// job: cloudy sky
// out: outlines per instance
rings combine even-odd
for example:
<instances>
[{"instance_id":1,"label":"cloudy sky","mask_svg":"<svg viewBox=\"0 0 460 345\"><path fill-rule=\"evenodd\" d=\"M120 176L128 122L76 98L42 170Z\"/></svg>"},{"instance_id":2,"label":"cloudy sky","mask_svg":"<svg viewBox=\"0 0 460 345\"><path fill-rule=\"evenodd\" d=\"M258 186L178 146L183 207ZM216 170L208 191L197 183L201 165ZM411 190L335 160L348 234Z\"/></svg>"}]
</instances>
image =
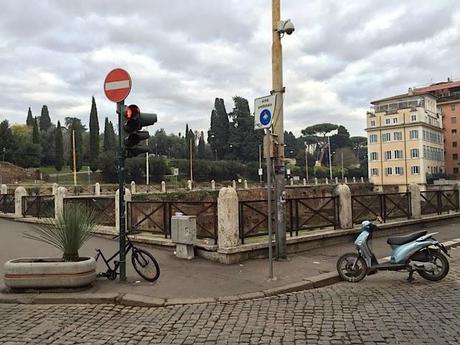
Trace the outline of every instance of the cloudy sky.
<instances>
[{"instance_id":1,"label":"cloudy sky","mask_svg":"<svg viewBox=\"0 0 460 345\"><path fill-rule=\"evenodd\" d=\"M97 0L49 1L3 0L0 27L0 72L3 78L0 96L0 120L5 118L14 123L25 123L28 106L38 116L42 105L47 103L53 123L67 116L77 116L88 122L91 96L95 96L101 123L106 115L114 120L115 105L106 99L103 92L103 82L107 72L116 67L122 67L131 73L133 88L126 102L138 104L142 110L158 113L159 121L155 128L165 128L167 132L183 132L187 121L193 130L207 130L215 96L224 98L228 112L232 109L232 96L238 95L248 99L252 110L254 98L268 94L271 89L271 0L201 0L135 1ZM423 85L451 78L460 78L459 62L460 52L460 2L455 0L436 1L364 0L345 1L333 0L282 0L282 19L290 18L296 26L295 34L283 38L285 101L285 128L299 134L302 128L320 122L342 123L355 135L363 135L365 113L371 100L407 91L407 87Z\"/></svg>"}]
</instances>

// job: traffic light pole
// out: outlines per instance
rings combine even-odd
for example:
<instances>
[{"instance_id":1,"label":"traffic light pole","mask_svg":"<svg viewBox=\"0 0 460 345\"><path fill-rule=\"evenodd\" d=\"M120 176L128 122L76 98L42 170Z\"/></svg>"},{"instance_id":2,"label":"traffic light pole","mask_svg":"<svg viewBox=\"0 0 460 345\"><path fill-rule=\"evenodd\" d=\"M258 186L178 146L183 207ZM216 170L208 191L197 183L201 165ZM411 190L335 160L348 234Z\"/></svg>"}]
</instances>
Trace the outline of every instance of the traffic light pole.
<instances>
[{"instance_id":1,"label":"traffic light pole","mask_svg":"<svg viewBox=\"0 0 460 345\"><path fill-rule=\"evenodd\" d=\"M118 146L118 171L119 193L119 244L120 252L119 257L120 277L120 281L126 281L126 273L125 236L126 230L125 207L125 181L124 170L125 162L123 137L123 121L124 101L117 102L117 104L119 141Z\"/></svg>"}]
</instances>

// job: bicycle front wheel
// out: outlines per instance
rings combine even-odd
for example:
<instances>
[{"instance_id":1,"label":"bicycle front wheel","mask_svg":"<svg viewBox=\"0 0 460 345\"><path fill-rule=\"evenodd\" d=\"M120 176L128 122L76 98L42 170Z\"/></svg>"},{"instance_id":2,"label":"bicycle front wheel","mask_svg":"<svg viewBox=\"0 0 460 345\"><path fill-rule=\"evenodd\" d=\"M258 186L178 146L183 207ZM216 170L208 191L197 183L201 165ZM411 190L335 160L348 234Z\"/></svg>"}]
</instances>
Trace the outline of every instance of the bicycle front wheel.
<instances>
[{"instance_id":1,"label":"bicycle front wheel","mask_svg":"<svg viewBox=\"0 0 460 345\"><path fill-rule=\"evenodd\" d=\"M142 249L133 248L132 257L131 256L133 266L137 273L144 279L148 281L152 282L156 281L159 277L160 271L159 265L155 258L148 252Z\"/></svg>"}]
</instances>

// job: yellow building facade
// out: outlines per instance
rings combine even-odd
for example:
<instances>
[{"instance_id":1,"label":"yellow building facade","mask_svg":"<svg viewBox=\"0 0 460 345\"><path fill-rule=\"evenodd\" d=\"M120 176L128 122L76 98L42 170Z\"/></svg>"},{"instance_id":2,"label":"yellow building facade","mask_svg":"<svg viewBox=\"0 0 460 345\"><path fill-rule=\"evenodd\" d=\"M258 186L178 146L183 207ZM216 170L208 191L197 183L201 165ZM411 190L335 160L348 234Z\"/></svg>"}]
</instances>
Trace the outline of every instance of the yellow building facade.
<instances>
[{"instance_id":1,"label":"yellow building facade","mask_svg":"<svg viewBox=\"0 0 460 345\"><path fill-rule=\"evenodd\" d=\"M408 94L383 99L372 102L373 110L367 113L368 158L369 164L369 180L373 183L377 190L383 190L387 187L397 187L399 191L406 191L409 183L418 183L423 191L427 182L427 177L444 172L444 153L442 119L436 103L436 98L428 94L424 95L414 95Z\"/></svg>"}]
</instances>

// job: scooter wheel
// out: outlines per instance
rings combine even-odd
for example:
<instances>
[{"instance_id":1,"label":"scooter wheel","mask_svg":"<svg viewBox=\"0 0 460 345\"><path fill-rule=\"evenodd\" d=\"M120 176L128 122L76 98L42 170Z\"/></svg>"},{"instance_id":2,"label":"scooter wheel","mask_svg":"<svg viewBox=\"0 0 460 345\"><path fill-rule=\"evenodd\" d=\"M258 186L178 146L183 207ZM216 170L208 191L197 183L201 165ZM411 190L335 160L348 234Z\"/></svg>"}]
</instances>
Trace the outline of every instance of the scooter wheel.
<instances>
[{"instance_id":1,"label":"scooter wheel","mask_svg":"<svg viewBox=\"0 0 460 345\"><path fill-rule=\"evenodd\" d=\"M346 253L339 258L337 262L337 271L342 280L350 282L358 282L362 280L366 276L368 269L367 265L363 257L355 253Z\"/></svg>"},{"instance_id":2,"label":"scooter wheel","mask_svg":"<svg viewBox=\"0 0 460 345\"><path fill-rule=\"evenodd\" d=\"M430 262L436 266L436 270L434 272L424 271L417 271L420 276L425 279L431 281L437 281L441 280L448 274L449 270L449 262L444 254L437 250L429 250Z\"/></svg>"}]
</instances>

